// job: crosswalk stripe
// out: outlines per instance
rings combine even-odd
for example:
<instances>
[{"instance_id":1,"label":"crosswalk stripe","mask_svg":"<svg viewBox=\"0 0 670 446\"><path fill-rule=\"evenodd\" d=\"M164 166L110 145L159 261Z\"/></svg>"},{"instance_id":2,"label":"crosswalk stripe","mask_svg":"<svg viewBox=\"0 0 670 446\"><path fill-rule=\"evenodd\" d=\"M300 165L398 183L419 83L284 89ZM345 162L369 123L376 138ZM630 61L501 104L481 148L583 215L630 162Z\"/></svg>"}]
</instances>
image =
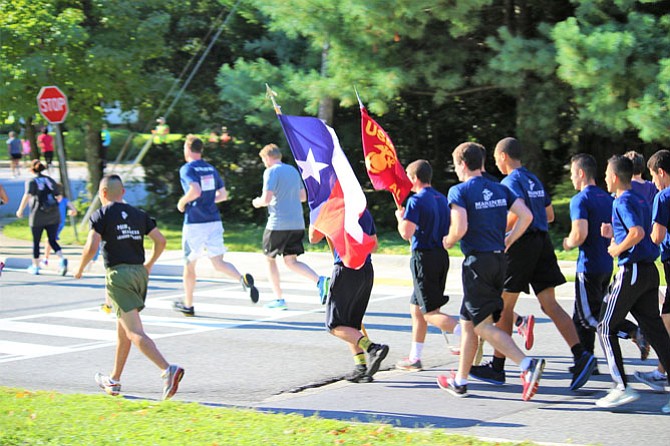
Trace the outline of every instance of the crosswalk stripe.
<instances>
[{"instance_id":1,"label":"crosswalk stripe","mask_svg":"<svg viewBox=\"0 0 670 446\"><path fill-rule=\"evenodd\" d=\"M48 345L0 340L0 354L23 356L29 355L28 356L48 354L57 354L69 351L68 347L52 346Z\"/></svg>"},{"instance_id":2,"label":"crosswalk stripe","mask_svg":"<svg viewBox=\"0 0 670 446\"><path fill-rule=\"evenodd\" d=\"M112 341L116 339L116 330L109 330L52 324L38 323L20 321L0 320L0 331L8 331L41 335L84 339L104 341Z\"/></svg>"}]
</instances>

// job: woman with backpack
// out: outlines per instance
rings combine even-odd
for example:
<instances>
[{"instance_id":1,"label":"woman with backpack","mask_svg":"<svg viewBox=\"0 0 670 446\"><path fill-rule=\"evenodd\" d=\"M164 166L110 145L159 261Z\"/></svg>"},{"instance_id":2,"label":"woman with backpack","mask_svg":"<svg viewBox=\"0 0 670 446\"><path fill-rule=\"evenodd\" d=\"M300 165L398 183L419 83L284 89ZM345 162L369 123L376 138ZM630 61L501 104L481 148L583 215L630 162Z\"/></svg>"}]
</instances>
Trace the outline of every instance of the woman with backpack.
<instances>
[{"instance_id":1,"label":"woman with backpack","mask_svg":"<svg viewBox=\"0 0 670 446\"><path fill-rule=\"evenodd\" d=\"M30 205L29 220L33 241L33 258L32 263L27 270L31 274L38 275L40 271L39 263L40 253L40 243L43 231L46 230L50 246L59 258L59 274L64 276L67 272L68 261L63 256L62 250L57 241L57 234L60 221L60 215L57 196L61 194L56 183L52 178L41 174L47 168L37 159L32 161L31 170L36 176L32 179L26 182L25 191L16 213L18 218L22 218L25 207Z\"/></svg>"}]
</instances>

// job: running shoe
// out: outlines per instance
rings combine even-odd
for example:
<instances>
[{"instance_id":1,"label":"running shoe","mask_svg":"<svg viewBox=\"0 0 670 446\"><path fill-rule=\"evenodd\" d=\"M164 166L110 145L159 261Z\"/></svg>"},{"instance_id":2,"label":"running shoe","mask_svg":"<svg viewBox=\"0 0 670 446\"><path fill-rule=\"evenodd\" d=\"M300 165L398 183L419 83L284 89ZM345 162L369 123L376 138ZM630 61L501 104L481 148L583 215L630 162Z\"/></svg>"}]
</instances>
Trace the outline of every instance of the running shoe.
<instances>
[{"instance_id":1,"label":"running shoe","mask_svg":"<svg viewBox=\"0 0 670 446\"><path fill-rule=\"evenodd\" d=\"M595 362L595 364L592 371L591 376L599 376L600 374L598 367L597 368L598 362L596 357ZM575 369L576 371L576 366L574 365L568 368L569 372L569 373L574 374Z\"/></svg>"},{"instance_id":2,"label":"running shoe","mask_svg":"<svg viewBox=\"0 0 670 446\"><path fill-rule=\"evenodd\" d=\"M573 376L570 387L570 390L574 391L582 387L588 380L592 374L594 369L596 366L596 359L593 354L585 351L579 359L575 363L573 370Z\"/></svg>"},{"instance_id":3,"label":"running shoe","mask_svg":"<svg viewBox=\"0 0 670 446\"><path fill-rule=\"evenodd\" d=\"M270 309L287 310L288 308L285 300L283 299L276 299L272 301L265 305L265 307Z\"/></svg>"},{"instance_id":4,"label":"running shoe","mask_svg":"<svg viewBox=\"0 0 670 446\"><path fill-rule=\"evenodd\" d=\"M526 316L522 316L522 322L517 328L518 334L522 336L525 340L525 349L528 350L532 349L534 342L534 329L535 319L533 314Z\"/></svg>"},{"instance_id":5,"label":"running shoe","mask_svg":"<svg viewBox=\"0 0 670 446\"><path fill-rule=\"evenodd\" d=\"M48 267L48 259L45 258L45 259L40 260L39 265L40 267L44 268Z\"/></svg>"},{"instance_id":6,"label":"running shoe","mask_svg":"<svg viewBox=\"0 0 670 446\"><path fill-rule=\"evenodd\" d=\"M31 264L26 270L29 274L35 275L39 275L40 273L40 268L36 266Z\"/></svg>"},{"instance_id":7,"label":"running shoe","mask_svg":"<svg viewBox=\"0 0 670 446\"><path fill-rule=\"evenodd\" d=\"M175 311L183 313L185 316L190 317L194 316L194 308L193 306L189 307L185 306L182 302L176 301L174 302L173 303L173 308Z\"/></svg>"},{"instance_id":8,"label":"running shoe","mask_svg":"<svg viewBox=\"0 0 670 446\"><path fill-rule=\"evenodd\" d=\"M640 350L640 356L643 361L647 359L649 355L650 351L650 345L647 340L640 328L638 328L632 340Z\"/></svg>"},{"instance_id":9,"label":"running shoe","mask_svg":"<svg viewBox=\"0 0 670 446\"><path fill-rule=\"evenodd\" d=\"M362 382L372 382L373 378L367 374L367 369L365 364L359 364L355 366L353 371L345 376L345 379L351 382L357 383Z\"/></svg>"},{"instance_id":10,"label":"running shoe","mask_svg":"<svg viewBox=\"0 0 670 446\"><path fill-rule=\"evenodd\" d=\"M62 276L66 276L68 269L68 260L65 258L61 258L59 261L59 265L58 274Z\"/></svg>"},{"instance_id":11,"label":"running shoe","mask_svg":"<svg viewBox=\"0 0 670 446\"><path fill-rule=\"evenodd\" d=\"M614 388L608 391L608 394L604 397L597 400L595 404L599 407L606 408L613 408L635 401L640 397L639 393L629 386L624 389Z\"/></svg>"},{"instance_id":12,"label":"running shoe","mask_svg":"<svg viewBox=\"0 0 670 446\"><path fill-rule=\"evenodd\" d=\"M373 344L368 348L369 364L367 371L368 376L372 377L379 369L383 360L385 359L388 354L389 350L389 346L382 344Z\"/></svg>"},{"instance_id":13,"label":"running shoe","mask_svg":"<svg viewBox=\"0 0 670 446\"><path fill-rule=\"evenodd\" d=\"M331 278L324 276L320 276L317 282L317 287L319 291L320 301L322 305L326 304L329 291Z\"/></svg>"},{"instance_id":14,"label":"running shoe","mask_svg":"<svg viewBox=\"0 0 670 446\"><path fill-rule=\"evenodd\" d=\"M184 369L176 365L170 365L161 375L163 379L164 383L162 400L170 399L178 390L179 383L182 379L184 374Z\"/></svg>"},{"instance_id":15,"label":"running shoe","mask_svg":"<svg viewBox=\"0 0 670 446\"><path fill-rule=\"evenodd\" d=\"M400 370L409 371L419 371L423 370L422 364L420 359L413 360L406 358L399 361L395 364L395 368Z\"/></svg>"},{"instance_id":16,"label":"running shoe","mask_svg":"<svg viewBox=\"0 0 670 446\"><path fill-rule=\"evenodd\" d=\"M453 370L449 376L445 375L437 375L437 383L439 387L447 392L453 396L459 398L463 398L468 396L467 389L467 385L459 385L461 386L455 384L455 374Z\"/></svg>"},{"instance_id":17,"label":"running shoe","mask_svg":"<svg viewBox=\"0 0 670 446\"><path fill-rule=\"evenodd\" d=\"M115 396L119 394L121 390L121 382L113 380L108 376L100 373L96 373L95 380L98 385L102 389L108 394L112 396Z\"/></svg>"},{"instance_id":18,"label":"running shoe","mask_svg":"<svg viewBox=\"0 0 670 446\"><path fill-rule=\"evenodd\" d=\"M539 359L533 358L529 368L521 373L521 379L523 386L522 400L526 401L530 400L537 392L539 384L546 362L544 359Z\"/></svg>"},{"instance_id":19,"label":"running shoe","mask_svg":"<svg viewBox=\"0 0 670 446\"><path fill-rule=\"evenodd\" d=\"M665 386L667 383L667 376L658 376L662 374L656 370L648 372L642 372L638 371L634 372L634 376L636 379L638 381L649 386L654 392L661 393L665 393Z\"/></svg>"},{"instance_id":20,"label":"running shoe","mask_svg":"<svg viewBox=\"0 0 670 446\"><path fill-rule=\"evenodd\" d=\"M505 385L505 370L498 371L493 368L493 362L489 362L482 365L472 366L470 372L470 376L481 381L496 385Z\"/></svg>"},{"instance_id":21,"label":"running shoe","mask_svg":"<svg viewBox=\"0 0 670 446\"><path fill-rule=\"evenodd\" d=\"M259 299L259 293L258 289L254 285L254 279L252 275L247 273L242 276L241 281L242 286L245 290L249 289L250 297L253 304L257 303Z\"/></svg>"}]
</instances>

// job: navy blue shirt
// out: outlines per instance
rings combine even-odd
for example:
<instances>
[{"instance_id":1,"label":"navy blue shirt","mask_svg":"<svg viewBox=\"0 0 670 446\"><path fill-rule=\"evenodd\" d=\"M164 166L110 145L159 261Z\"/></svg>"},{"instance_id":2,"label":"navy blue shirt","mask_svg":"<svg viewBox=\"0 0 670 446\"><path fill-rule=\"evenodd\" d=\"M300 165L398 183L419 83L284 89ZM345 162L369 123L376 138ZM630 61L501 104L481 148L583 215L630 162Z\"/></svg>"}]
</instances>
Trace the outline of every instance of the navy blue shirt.
<instances>
[{"instance_id":1,"label":"navy blue shirt","mask_svg":"<svg viewBox=\"0 0 670 446\"><path fill-rule=\"evenodd\" d=\"M528 230L548 232L548 221L545 208L551 204L551 200L549 194L545 191L544 187L537 177L524 167L520 167L512 171L509 175L502 179L501 183L509 188L518 196L524 199L526 205L530 210L533 216L533 220Z\"/></svg>"},{"instance_id":2,"label":"navy blue shirt","mask_svg":"<svg viewBox=\"0 0 670 446\"><path fill-rule=\"evenodd\" d=\"M484 252L505 251L505 233L507 222L507 212L517 198L512 190L496 182L478 176L460 184L451 187L448 193L448 199L449 205L455 204L467 210L467 231L460 243L461 250L466 255L476 252Z\"/></svg>"},{"instance_id":3,"label":"navy blue shirt","mask_svg":"<svg viewBox=\"0 0 670 446\"><path fill-rule=\"evenodd\" d=\"M359 219L359 223L364 233L371 236L376 234L376 229L373 218L369 211L366 208ZM333 248L334 264L342 265L343 263L337 250ZM368 254L366 260L366 264L371 263L371 254Z\"/></svg>"},{"instance_id":4,"label":"navy blue shirt","mask_svg":"<svg viewBox=\"0 0 670 446\"><path fill-rule=\"evenodd\" d=\"M180 169L180 181L185 194L188 190L192 182L198 183L201 189L201 194L199 198L187 204L185 211L185 215L184 224L212 222L221 220L220 214L215 202L216 191L224 187L224 183L217 170L210 164L202 160L196 160L185 164Z\"/></svg>"},{"instance_id":5,"label":"navy blue shirt","mask_svg":"<svg viewBox=\"0 0 670 446\"><path fill-rule=\"evenodd\" d=\"M645 180L644 182L641 182L633 180L631 183L631 189L635 192L642 196L646 200L650 207L652 207L655 196L658 192L658 191L653 182Z\"/></svg>"},{"instance_id":6,"label":"navy blue shirt","mask_svg":"<svg viewBox=\"0 0 670 446\"><path fill-rule=\"evenodd\" d=\"M570 202L570 216L572 221L583 219L587 221L588 233L585 240L579 247L579 253L577 263L577 272L598 274L611 273L613 269L613 260L607 250L610 240L601 236L601 223L610 223L612 216L612 209L613 197L602 189L594 185L589 185L573 197Z\"/></svg>"},{"instance_id":7,"label":"navy blue shirt","mask_svg":"<svg viewBox=\"0 0 670 446\"><path fill-rule=\"evenodd\" d=\"M670 188L665 188L656 195L653 203L652 214L652 222L665 226L668 230L665 237L660 246L661 248L661 260L664 262L670 258Z\"/></svg>"},{"instance_id":8,"label":"navy blue shirt","mask_svg":"<svg viewBox=\"0 0 670 446\"><path fill-rule=\"evenodd\" d=\"M631 227L640 226L645 232L644 238L637 244L628 250L620 254L618 260L618 266L640 262L653 262L659 256L659 249L651 240L650 236L651 232L651 210L644 198L631 190L627 190L614 200L612 215L612 223L614 235L614 239L618 245L623 242Z\"/></svg>"},{"instance_id":9,"label":"navy blue shirt","mask_svg":"<svg viewBox=\"0 0 670 446\"><path fill-rule=\"evenodd\" d=\"M446 197L441 193L431 187L426 187L416 194L409 197L407 203L403 218L415 224L416 229L411 241L411 249L415 250L419 249L426 250L442 248L442 239L448 233L450 224L450 212Z\"/></svg>"}]
</instances>

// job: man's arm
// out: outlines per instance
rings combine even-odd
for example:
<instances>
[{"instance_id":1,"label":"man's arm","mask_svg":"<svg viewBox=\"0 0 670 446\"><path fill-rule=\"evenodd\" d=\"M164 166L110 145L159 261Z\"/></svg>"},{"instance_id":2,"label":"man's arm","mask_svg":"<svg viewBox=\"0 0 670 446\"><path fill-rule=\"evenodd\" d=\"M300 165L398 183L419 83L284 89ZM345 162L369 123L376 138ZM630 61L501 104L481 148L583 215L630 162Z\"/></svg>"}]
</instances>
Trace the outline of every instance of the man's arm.
<instances>
[{"instance_id":1,"label":"man's arm","mask_svg":"<svg viewBox=\"0 0 670 446\"><path fill-rule=\"evenodd\" d=\"M302 188L300 191L299 197L301 202L306 202L307 200L307 194L306 189Z\"/></svg>"},{"instance_id":2,"label":"man's arm","mask_svg":"<svg viewBox=\"0 0 670 446\"><path fill-rule=\"evenodd\" d=\"M467 218L467 210L464 208L455 204L451 204L451 223L449 229L449 233L443 237L442 243L445 250L453 247L456 243L462 239L467 232L468 227Z\"/></svg>"},{"instance_id":3,"label":"man's arm","mask_svg":"<svg viewBox=\"0 0 670 446\"><path fill-rule=\"evenodd\" d=\"M512 205L508 214L513 214L515 217L515 223L505 238L505 242L506 250L523 235L533 220L533 216L530 210L525 204L524 200L520 198L517 198Z\"/></svg>"},{"instance_id":4,"label":"man's arm","mask_svg":"<svg viewBox=\"0 0 670 446\"><path fill-rule=\"evenodd\" d=\"M654 222L652 227L652 231L650 235L652 242L659 246L661 242L665 239L667 232L667 227L658 223Z\"/></svg>"},{"instance_id":5,"label":"man's arm","mask_svg":"<svg viewBox=\"0 0 670 446\"><path fill-rule=\"evenodd\" d=\"M623 241L618 245L613 238L608 249L609 254L613 257L618 257L622 253L628 250L640 242L644 237L645 233L644 229L640 226L632 226L629 230L626 236Z\"/></svg>"},{"instance_id":6,"label":"man's arm","mask_svg":"<svg viewBox=\"0 0 670 446\"><path fill-rule=\"evenodd\" d=\"M547 222L550 223L554 222L555 218L555 214L554 209L552 204L549 204L549 205L545 207L545 209L547 217Z\"/></svg>"},{"instance_id":7,"label":"man's arm","mask_svg":"<svg viewBox=\"0 0 670 446\"><path fill-rule=\"evenodd\" d=\"M325 236L324 234L317 230L314 226L310 224L308 232L309 242L313 244L320 242Z\"/></svg>"},{"instance_id":8,"label":"man's arm","mask_svg":"<svg viewBox=\"0 0 670 446\"><path fill-rule=\"evenodd\" d=\"M416 230L416 224L410 221L403 218L403 216L406 208L402 207L395 210L395 215L397 219L398 224L397 228L400 235L404 240L410 240L414 234Z\"/></svg>"},{"instance_id":9,"label":"man's arm","mask_svg":"<svg viewBox=\"0 0 670 446\"><path fill-rule=\"evenodd\" d=\"M256 208L264 207L268 206L271 202L274 196L274 194L272 191L264 190L261 196L257 197L252 200L252 205Z\"/></svg>"},{"instance_id":10,"label":"man's arm","mask_svg":"<svg viewBox=\"0 0 670 446\"><path fill-rule=\"evenodd\" d=\"M73 276L78 279L82 277L84 270L89 263L93 258L97 252L101 241L101 235L95 231L96 230L91 229L88 234L86 243L83 249L82 254L77 272Z\"/></svg>"},{"instance_id":11,"label":"man's arm","mask_svg":"<svg viewBox=\"0 0 670 446\"><path fill-rule=\"evenodd\" d=\"M215 203L224 202L222 201L227 201L229 197L229 194L225 186L216 191L215 198Z\"/></svg>"},{"instance_id":12,"label":"man's arm","mask_svg":"<svg viewBox=\"0 0 670 446\"><path fill-rule=\"evenodd\" d=\"M150 273L153 266L160 256L164 250L167 242L165 238L157 227L147 234L153 243L153 249L151 257L144 265L148 273Z\"/></svg>"},{"instance_id":13,"label":"man's arm","mask_svg":"<svg viewBox=\"0 0 670 446\"><path fill-rule=\"evenodd\" d=\"M30 198L30 196L26 191L23 196L16 213L17 218L23 218L23 213L26 206L27 205Z\"/></svg>"},{"instance_id":14,"label":"man's arm","mask_svg":"<svg viewBox=\"0 0 670 446\"><path fill-rule=\"evenodd\" d=\"M183 213L188 203L192 202L200 197L202 192L199 183L195 182L189 183L189 188L185 195L180 198L177 205L178 210Z\"/></svg>"},{"instance_id":15,"label":"man's arm","mask_svg":"<svg viewBox=\"0 0 670 446\"><path fill-rule=\"evenodd\" d=\"M572 221L570 234L563 241L563 246L564 250L569 250L581 246L584 242L588 234L588 221L585 219L577 219Z\"/></svg>"}]
</instances>

